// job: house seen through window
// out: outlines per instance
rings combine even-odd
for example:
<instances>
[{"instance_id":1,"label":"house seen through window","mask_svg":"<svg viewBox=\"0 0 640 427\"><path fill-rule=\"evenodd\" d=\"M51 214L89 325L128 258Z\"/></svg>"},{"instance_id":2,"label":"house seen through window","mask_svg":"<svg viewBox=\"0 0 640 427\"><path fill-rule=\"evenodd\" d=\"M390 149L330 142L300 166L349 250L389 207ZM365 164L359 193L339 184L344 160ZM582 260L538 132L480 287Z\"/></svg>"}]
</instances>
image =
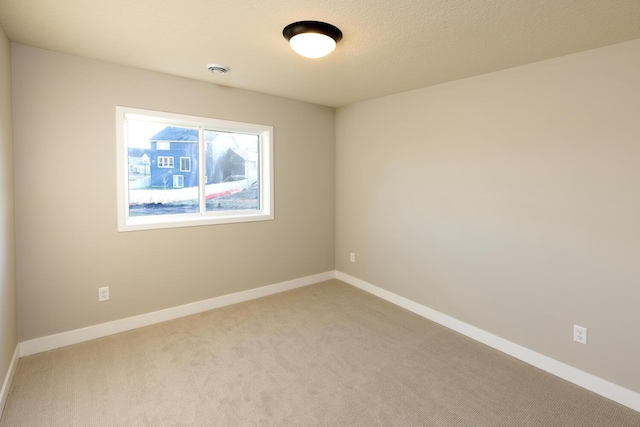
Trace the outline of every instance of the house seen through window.
<instances>
[{"instance_id":1,"label":"house seen through window","mask_svg":"<svg viewBox=\"0 0 640 427\"><path fill-rule=\"evenodd\" d=\"M128 108L117 107L119 182L119 230L124 231L157 228L226 223L272 219L272 127Z\"/></svg>"}]
</instances>

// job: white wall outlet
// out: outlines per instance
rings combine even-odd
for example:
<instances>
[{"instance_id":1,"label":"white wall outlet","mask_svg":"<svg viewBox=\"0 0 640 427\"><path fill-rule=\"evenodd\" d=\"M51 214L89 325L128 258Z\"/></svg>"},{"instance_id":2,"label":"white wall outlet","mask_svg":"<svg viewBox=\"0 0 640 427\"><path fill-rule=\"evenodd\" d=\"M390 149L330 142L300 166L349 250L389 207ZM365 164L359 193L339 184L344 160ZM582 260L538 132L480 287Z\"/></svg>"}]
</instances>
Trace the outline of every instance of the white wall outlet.
<instances>
[{"instance_id":1,"label":"white wall outlet","mask_svg":"<svg viewBox=\"0 0 640 427\"><path fill-rule=\"evenodd\" d=\"M350 255L350 262L354 263L356 262L355 259L355 253L351 252Z\"/></svg>"},{"instance_id":2,"label":"white wall outlet","mask_svg":"<svg viewBox=\"0 0 640 427\"><path fill-rule=\"evenodd\" d=\"M582 344L587 344L587 328L576 325L574 325L574 336L573 334L574 341L578 342Z\"/></svg>"},{"instance_id":3,"label":"white wall outlet","mask_svg":"<svg viewBox=\"0 0 640 427\"><path fill-rule=\"evenodd\" d=\"M101 302L109 300L109 288L108 286L106 287L100 287L98 290L99 298L99 302Z\"/></svg>"}]
</instances>

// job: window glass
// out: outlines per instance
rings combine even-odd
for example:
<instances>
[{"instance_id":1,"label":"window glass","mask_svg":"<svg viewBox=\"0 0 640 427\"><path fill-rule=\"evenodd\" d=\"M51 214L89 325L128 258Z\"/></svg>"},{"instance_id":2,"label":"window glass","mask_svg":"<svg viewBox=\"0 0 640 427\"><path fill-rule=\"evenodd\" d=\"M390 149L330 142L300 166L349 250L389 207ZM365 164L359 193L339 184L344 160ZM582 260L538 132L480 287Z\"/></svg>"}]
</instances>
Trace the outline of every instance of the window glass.
<instances>
[{"instance_id":1,"label":"window glass","mask_svg":"<svg viewBox=\"0 0 640 427\"><path fill-rule=\"evenodd\" d=\"M117 111L118 138L119 198L119 227L121 231L273 219L272 142L272 127L119 107Z\"/></svg>"},{"instance_id":2,"label":"window glass","mask_svg":"<svg viewBox=\"0 0 640 427\"><path fill-rule=\"evenodd\" d=\"M259 139L257 135L205 130L205 166L207 187L205 191L207 211L219 211L241 209L247 209L256 210L260 208L260 186L257 163L259 159Z\"/></svg>"},{"instance_id":3,"label":"window glass","mask_svg":"<svg viewBox=\"0 0 640 427\"><path fill-rule=\"evenodd\" d=\"M187 175L176 167L174 159L184 157L191 159L197 164L198 160L198 129L189 127L172 126L160 123L131 119L127 121L126 131L127 151L129 164L142 164L142 156L149 157L151 161L148 168L129 170L128 183L129 217L142 216L172 215L184 213L199 213L198 190L198 171L194 170Z\"/></svg>"}]
</instances>

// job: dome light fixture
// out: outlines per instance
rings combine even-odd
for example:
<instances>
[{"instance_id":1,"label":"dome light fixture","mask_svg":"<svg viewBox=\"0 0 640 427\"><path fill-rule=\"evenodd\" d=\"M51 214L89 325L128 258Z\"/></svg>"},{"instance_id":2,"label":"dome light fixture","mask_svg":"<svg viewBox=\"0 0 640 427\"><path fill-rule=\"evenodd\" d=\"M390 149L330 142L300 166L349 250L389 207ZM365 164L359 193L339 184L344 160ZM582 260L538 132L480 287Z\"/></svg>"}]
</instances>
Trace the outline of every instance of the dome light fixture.
<instances>
[{"instance_id":1,"label":"dome light fixture","mask_svg":"<svg viewBox=\"0 0 640 427\"><path fill-rule=\"evenodd\" d=\"M291 48L299 54L308 58L319 58L327 55L335 49L336 45L342 38L342 32L336 27L327 23L316 21L300 21L287 25L283 30L283 36L289 41Z\"/></svg>"}]
</instances>

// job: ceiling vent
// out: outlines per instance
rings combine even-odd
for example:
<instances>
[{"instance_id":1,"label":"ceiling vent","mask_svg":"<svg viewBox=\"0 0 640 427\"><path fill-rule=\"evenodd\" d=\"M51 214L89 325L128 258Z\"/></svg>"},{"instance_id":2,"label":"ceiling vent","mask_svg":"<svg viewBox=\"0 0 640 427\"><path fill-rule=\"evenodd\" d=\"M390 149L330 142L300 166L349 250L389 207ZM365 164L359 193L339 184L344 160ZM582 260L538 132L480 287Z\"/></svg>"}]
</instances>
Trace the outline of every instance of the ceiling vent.
<instances>
[{"instance_id":1,"label":"ceiling vent","mask_svg":"<svg viewBox=\"0 0 640 427\"><path fill-rule=\"evenodd\" d=\"M207 67L209 71L215 74L224 74L228 72L229 71L229 67L225 65L219 64L208 64Z\"/></svg>"}]
</instances>

